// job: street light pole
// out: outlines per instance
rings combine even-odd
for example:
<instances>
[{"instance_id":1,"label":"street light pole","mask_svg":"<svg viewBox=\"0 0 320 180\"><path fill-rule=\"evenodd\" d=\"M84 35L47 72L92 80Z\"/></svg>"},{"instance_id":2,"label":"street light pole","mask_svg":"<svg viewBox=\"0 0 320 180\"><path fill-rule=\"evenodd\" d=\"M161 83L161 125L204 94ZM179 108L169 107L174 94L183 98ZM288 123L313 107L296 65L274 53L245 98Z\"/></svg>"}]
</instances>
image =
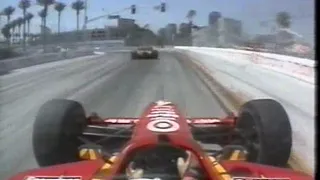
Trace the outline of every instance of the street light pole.
<instances>
[{"instance_id":1,"label":"street light pole","mask_svg":"<svg viewBox=\"0 0 320 180\"><path fill-rule=\"evenodd\" d=\"M88 19L87 12L88 0L85 0L85 4L84 15L85 15L84 22L84 30L86 30L87 21Z\"/></svg>"},{"instance_id":2,"label":"street light pole","mask_svg":"<svg viewBox=\"0 0 320 180\"><path fill-rule=\"evenodd\" d=\"M88 19L87 12L88 4L88 0L85 0L85 4L84 15L85 16L84 19L84 24L82 30L83 28L83 37L85 42L88 38L88 33L86 32L87 28L87 23Z\"/></svg>"}]
</instances>

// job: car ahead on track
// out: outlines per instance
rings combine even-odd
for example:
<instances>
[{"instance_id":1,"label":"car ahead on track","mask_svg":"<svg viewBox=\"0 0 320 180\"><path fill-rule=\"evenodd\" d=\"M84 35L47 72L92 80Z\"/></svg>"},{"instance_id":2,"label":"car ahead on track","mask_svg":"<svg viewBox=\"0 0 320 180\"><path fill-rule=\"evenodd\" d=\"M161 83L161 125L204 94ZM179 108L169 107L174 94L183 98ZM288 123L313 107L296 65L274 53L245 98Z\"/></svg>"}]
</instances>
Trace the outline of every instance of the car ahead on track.
<instances>
[{"instance_id":1,"label":"car ahead on track","mask_svg":"<svg viewBox=\"0 0 320 180\"><path fill-rule=\"evenodd\" d=\"M136 59L158 59L158 51L153 48L154 47L148 46L144 46L146 47L139 47L135 50L131 52L131 58L135 60Z\"/></svg>"},{"instance_id":2,"label":"car ahead on track","mask_svg":"<svg viewBox=\"0 0 320 180\"><path fill-rule=\"evenodd\" d=\"M76 101L60 99L47 101L40 109L34 123L33 140L33 148L36 159L41 168L20 173L12 177L11 180L70 179L76 180L123 179L187 179L191 177L197 180L215 179L219 180L238 179L251 179L248 177L255 177L255 179L271 178L298 180L312 180L311 176L286 168L291 149L291 127L287 114L282 106L276 101L269 99L252 100L244 104L236 117L233 113L223 118L185 118L173 103L165 101L153 102L147 107L139 118L101 118L95 112L86 117L84 107Z\"/></svg>"}]
</instances>

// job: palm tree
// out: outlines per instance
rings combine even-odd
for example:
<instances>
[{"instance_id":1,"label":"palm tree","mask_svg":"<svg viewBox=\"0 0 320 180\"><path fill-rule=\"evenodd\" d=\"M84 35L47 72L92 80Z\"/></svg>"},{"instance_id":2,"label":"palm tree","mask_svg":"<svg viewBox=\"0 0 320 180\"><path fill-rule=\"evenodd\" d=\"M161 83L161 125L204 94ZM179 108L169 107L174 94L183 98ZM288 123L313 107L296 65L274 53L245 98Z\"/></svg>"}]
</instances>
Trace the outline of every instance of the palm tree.
<instances>
[{"instance_id":1,"label":"palm tree","mask_svg":"<svg viewBox=\"0 0 320 180\"><path fill-rule=\"evenodd\" d=\"M28 25L27 32L29 38L30 36L30 23L34 16L32 13L27 13L26 15L27 27Z\"/></svg>"},{"instance_id":2,"label":"palm tree","mask_svg":"<svg viewBox=\"0 0 320 180\"><path fill-rule=\"evenodd\" d=\"M46 18L46 14L44 9L42 9L42 10L38 12L38 14L41 19L41 33L43 33L44 19Z\"/></svg>"},{"instance_id":3,"label":"palm tree","mask_svg":"<svg viewBox=\"0 0 320 180\"><path fill-rule=\"evenodd\" d=\"M55 0L37 0L37 3L45 8L42 10L44 11L42 15L43 15L43 22L44 24L42 25L46 26L46 18L48 13L48 9L50 5L54 4Z\"/></svg>"},{"instance_id":4,"label":"palm tree","mask_svg":"<svg viewBox=\"0 0 320 180\"><path fill-rule=\"evenodd\" d=\"M193 19L196 15L196 10L189 10L186 16L190 23L191 22L192 24Z\"/></svg>"},{"instance_id":5,"label":"palm tree","mask_svg":"<svg viewBox=\"0 0 320 180\"><path fill-rule=\"evenodd\" d=\"M76 12L77 18L77 32L79 29L79 15L81 10L85 9L85 5L84 1L80 0L78 0L73 3L72 4L72 10L73 8Z\"/></svg>"},{"instance_id":6,"label":"palm tree","mask_svg":"<svg viewBox=\"0 0 320 180\"><path fill-rule=\"evenodd\" d=\"M276 21L279 26L280 27L285 28L289 28L291 24L291 17L289 13L287 12L282 11L282 12L277 13L276 17Z\"/></svg>"},{"instance_id":7,"label":"palm tree","mask_svg":"<svg viewBox=\"0 0 320 180\"><path fill-rule=\"evenodd\" d=\"M61 2L57 2L55 5L55 9L58 13L58 34L60 34L60 27L61 13L65 8L67 6L65 4Z\"/></svg>"},{"instance_id":8,"label":"palm tree","mask_svg":"<svg viewBox=\"0 0 320 180\"><path fill-rule=\"evenodd\" d=\"M193 19L196 15L196 10L190 9L192 10L189 10L186 16L186 17L189 21L188 28L188 32L189 30L191 34L192 30L193 24Z\"/></svg>"},{"instance_id":9,"label":"palm tree","mask_svg":"<svg viewBox=\"0 0 320 180\"><path fill-rule=\"evenodd\" d=\"M11 6L6 7L3 11L3 13L6 17L7 15L7 25L10 21L11 16L15 10L15 8Z\"/></svg>"},{"instance_id":10,"label":"palm tree","mask_svg":"<svg viewBox=\"0 0 320 180\"><path fill-rule=\"evenodd\" d=\"M26 12L27 9L31 6L30 1L31 0L20 0L19 4L19 8L22 9L23 13L23 17L25 21L27 21ZM25 51L26 45L26 23L23 23L23 48Z\"/></svg>"},{"instance_id":11,"label":"palm tree","mask_svg":"<svg viewBox=\"0 0 320 180\"><path fill-rule=\"evenodd\" d=\"M20 16L17 20L18 31L19 43L21 40L21 25L24 24L25 20L21 17Z\"/></svg>"},{"instance_id":12,"label":"palm tree","mask_svg":"<svg viewBox=\"0 0 320 180\"><path fill-rule=\"evenodd\" d=\"M5 25L1 30L1 32L6 39L8 46L9 47L10 46L10 42L11 32L10 34L11 24L9 23Z\"/></svg>"},{"instance_id":13,"label":"palm tree","mask_svg":"<svg viewBox=\"0 0 320 180\"><path fill-rule=\"evenodd\" d=\"M16 38L15 39L16 33L15 31L18 24L18 22L16 18L15 20L11 21L11 27L12 31L11 29L12 33L11 32L12 36L11 37L13 42L14 42Z\"/></svg>"},{"instance_id":14,"label":"palm tree","mask_svg":"<svg viewBox=\"0 0 320 180\"><path fill-rule=\"evenodd\" d=\"M41 11L44 11L42 12L40 17L42 18L42 23L43 27L46 27L46 18L48 13L48 9L50 5L54 4L55 0L37 0L37 3L45 8ZM45 51L46 37L46 33L44 33L43 36L43 48Z\"/></svg>"}]
</instances>

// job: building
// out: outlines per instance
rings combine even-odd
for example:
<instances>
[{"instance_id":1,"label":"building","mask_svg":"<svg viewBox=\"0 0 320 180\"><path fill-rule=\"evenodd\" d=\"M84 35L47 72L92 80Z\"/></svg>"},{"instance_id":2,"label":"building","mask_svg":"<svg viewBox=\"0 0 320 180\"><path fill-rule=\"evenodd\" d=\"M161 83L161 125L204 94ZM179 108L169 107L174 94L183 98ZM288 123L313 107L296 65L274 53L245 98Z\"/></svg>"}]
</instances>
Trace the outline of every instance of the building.
<instances>
[{"instance_id":1,"label":"building","mask_svg":"<svg viewBox=\"0 0 320 180\"><path fill-rule=\"evenodd\" d=\"M189 23L181 23L179 27L179 33L182 35L190 35L191 33L191 27Z\"/></svg>"},{"instance_id":2,"label":"building","mask_svg":"<svg viewBox=\"0 0 320 180\"><path fill-rule=\"evenodd\" d=\"M211 47L215 47L219 45L219 35L215 28L212 26L206 26L208 27L203 27L196 31L193 31L192 36L192 45L197 46Z\"/></svg>"},{"instance_id":3,"label":"building","mask_svg":"<svg viewBox=\"0 0 320 180\"><path fill-rule=\"evenodd\" d=\"M240 20L236 20L236 19L221 17L223 18L219 18L218 23L219 42L221 45L225 46L241 44L242 38L242 23Z\"/></svg>"},{"instance_id":4,"label":"building","mask_svg":"<svg viewBox=\"0 0 320 180\"><path fill-rule=\"evenodd\" d=\"M167 25L166 28L170 33L175 34L177 33L177 24L171 23Z\"/></svg>"},{"instance_id":5,"label":"building","mask_svg":"<svg viewBox=\"0 0 320 180\"><path fill-rule=\"evenodd\" d=\"M220 18L218 21L219 31L222 32L229 34L233 34L236 35L241 36L242 32L242 22L238 20L230 18Z\"/></svg>"},{"instance_id":6,"label":"building","mask_svg":"<svg viewBox=\"0 0 320 180\"><path fill-rule=\"evenodd\" d=\"M197 30L192 32L192 44L196 46L200 46L215 47L219 45L219 27L218 29L219 24L219 20L221 17L221 13L216 11L212 11L208 16L208 26L200 28L197 28Z\"/></svg>"},{"instance_id":7,"label":"building","mask_svg":"<svg viewBox=\"0 0 320 180\"><path fill-rule=\"evenodd\" d=\"M192 44L196 46L200 46L217 47L217 46L224 47L231 47L236 46L243 43L244 39L245 39L242 34L242 22L238 20L230 18L221 17L221 14L218 12L211 12L209 15L209 26L205 27L202 28L196 31L192 32Z\"/></svg>"},{"instance_id":8,"label":"building","mask_svg":"<svg viewBox=\"0 0 320 180\"><path fill-rule=\"evenodd\" d=\"M123 29L130 29L134 27L135 25L135 20L133 19L123 18L119 18L118 21L118 28Z\"/></svg>"},{"instance_id":9,"label":"building","mask_svg":"<svg viewBox=\"0 0 320 180\"><path fill-rule=\"evenodd\" d=\"M171 23L167 25L164 30L165 38L166 42L169 42L167 43L172 44L174 41L175 37L177 33L177 25L173 23Z\"/></svg>"},{"instance_id":10,"label":"building","mask_svg":"<svg viewBox=\"0 0 320 180\"><path fill-rule=\"evenodd\" d=\"M109 33L111 34L115 34L117 38L118 37L125 37L130 33L128 32L132 31L135 26L136 26L135 21L134 19L120 18L118 18L118 26L116 28L110 28L109 31L113 33ZM114 29L116 29L117 32L114 32ZM111 35L112 37L114 36L112 35Z\"/></svg>"},{"instance_id":11,"label":"building","mask_svg":"<svg viewBox=\"0 0 320 180\"><path fill-rule=\"evenodd\" d=\"M221 19L221 13L216 11L214 11L210 13L208 19L208 25L211 26L217 24L217 23L219 19L220 17Z\"/></svg>"},{"instance_id":12,"label":"building","mask_svg":"<svg viewBox=\"0 0 320 180\"><path fill-rule=\"evenodd\" d=\"M307 58L313 59L314 57L314 53L310 44L306 43L303 37L299 34L289 29L279 29L276 33L272 34L270 34L256 35L252 40L253 44L258 44L267 51L271 51L271 52L290 55Z\"/></svg>"}]
</instances>

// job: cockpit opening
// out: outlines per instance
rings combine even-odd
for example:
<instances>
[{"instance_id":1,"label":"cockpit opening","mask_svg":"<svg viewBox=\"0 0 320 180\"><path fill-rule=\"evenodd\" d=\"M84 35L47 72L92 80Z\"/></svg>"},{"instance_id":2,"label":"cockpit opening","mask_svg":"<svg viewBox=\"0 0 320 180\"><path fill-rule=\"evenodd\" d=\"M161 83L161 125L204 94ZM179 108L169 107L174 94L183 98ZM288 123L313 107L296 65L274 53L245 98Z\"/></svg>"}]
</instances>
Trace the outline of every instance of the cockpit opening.
<instances>
[{"instance_id":1,"label":"cockpit opening","mask_svg":"<svg viewBox=\"0 0 320 180\"><path fill-rule=\"evenodd\" d=\"M158 178L163 179L184 179L185 176L192 176L196 179L205 179L206 175L206 171L202 169L198 159L193 153L184 149L175 147L171 145L163 145L161 144L136 151L133 153L131 155L124 164L123 169L121 173L126 175L126 179L139 179L143 178L152 179Z\"/></svg>"}]
</instances>

